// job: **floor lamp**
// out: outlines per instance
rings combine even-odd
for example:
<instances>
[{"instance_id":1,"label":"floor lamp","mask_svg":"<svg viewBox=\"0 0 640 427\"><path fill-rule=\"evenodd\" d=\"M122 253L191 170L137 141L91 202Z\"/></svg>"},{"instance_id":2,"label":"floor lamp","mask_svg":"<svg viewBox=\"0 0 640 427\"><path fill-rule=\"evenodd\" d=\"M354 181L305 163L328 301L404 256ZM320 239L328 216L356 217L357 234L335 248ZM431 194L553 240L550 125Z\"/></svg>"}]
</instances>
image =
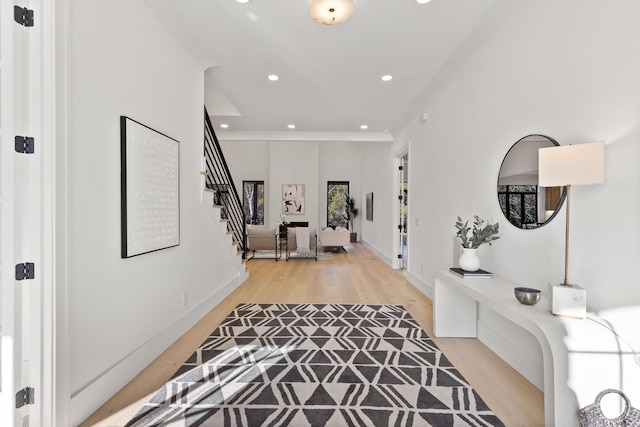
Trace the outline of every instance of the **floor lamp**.
<instances>
[{"instance_id":1,"label":"floor lamp","mask_svg":"<svg viewBox=\"0 0 640 427\"><path fill-rule=\"evenodd\" d=\"M566 186L566 212L565 251L564 280L561 285L550 285L551 296L550 301L552 314L580 318L586 317L586 291L578 285L570 284L568 280L570 225L570 194L572 186L599 184L604 183L604 142L592 143L544 148L539 149L539 187L551 187Z\"/></svg>"}]
</instances>

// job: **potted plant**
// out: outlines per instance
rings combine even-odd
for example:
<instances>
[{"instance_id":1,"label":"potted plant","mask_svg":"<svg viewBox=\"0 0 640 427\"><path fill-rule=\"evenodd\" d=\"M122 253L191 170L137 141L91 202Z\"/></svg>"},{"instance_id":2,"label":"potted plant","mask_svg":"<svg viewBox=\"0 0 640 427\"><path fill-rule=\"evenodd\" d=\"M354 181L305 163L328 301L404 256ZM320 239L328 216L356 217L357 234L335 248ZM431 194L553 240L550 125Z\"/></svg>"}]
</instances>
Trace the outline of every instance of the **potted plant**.
<instances>
[{"instance_id":1,"label":"potted plant","mask_svg":"<svg viewBox=\"0 0 640 427\"><path fill-rule=\"evenodd\" d=\"M463 223L461 218L458 216L455 226L457 230L456 236L460 238L463 252L459 260L460 268L466 271L477 271L480 266L480 261L476 253L477 248L486 243L490 245L494 241L499 239L499 223L490 224L476 215L474 215L474 221L471 227L468 225L469 219Z\"/></svg>"},{"instance_id":2,"label":"potted plant","mask_svg":"<svg viewBox=\"0 0 640 427\"><path fill-rule=\"evenodd\" d=\"M346 209L345 207L346 215L346 219L349 225L349 229L351 230L350 237L350 242L357 242L357 234L354 230L354 223L355 218L359 215L360 210L355 204L355 197L348 197L346 203Z\"/></svg>"}]
</instances>

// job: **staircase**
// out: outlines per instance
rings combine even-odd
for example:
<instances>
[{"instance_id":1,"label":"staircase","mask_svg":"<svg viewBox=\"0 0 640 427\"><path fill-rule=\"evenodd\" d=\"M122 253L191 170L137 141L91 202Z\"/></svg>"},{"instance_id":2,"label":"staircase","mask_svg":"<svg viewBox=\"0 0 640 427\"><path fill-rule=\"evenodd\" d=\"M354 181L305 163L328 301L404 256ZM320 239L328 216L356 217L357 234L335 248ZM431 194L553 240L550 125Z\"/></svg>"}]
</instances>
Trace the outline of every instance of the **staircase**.
<instances>
[{"instance_id":1,"label":"staircase","mask_svg":"<svg viewBox=\"0 0 640 427\"><path fill-rule=\"evenodd\" d=\"M233 182L231 175L207 112L205 107L204 114L204 172L204 196L212 198L213 215L218 216L223 230L230 238L230 242L242 263L246 258L246 221L241 199Z\"/></svg>"}]
</instances>

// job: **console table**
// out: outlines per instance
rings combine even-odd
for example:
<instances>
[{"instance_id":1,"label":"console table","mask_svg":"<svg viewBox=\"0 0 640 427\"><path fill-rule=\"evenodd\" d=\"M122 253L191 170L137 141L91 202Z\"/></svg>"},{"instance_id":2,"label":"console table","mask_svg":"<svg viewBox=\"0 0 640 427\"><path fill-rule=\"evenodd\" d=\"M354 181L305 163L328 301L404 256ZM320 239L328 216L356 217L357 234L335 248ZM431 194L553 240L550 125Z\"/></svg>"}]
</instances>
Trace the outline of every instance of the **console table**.
<instances>
[{"instance_id":1,"label":"console table","mask_svg":"<svg viewBox=\"0 0 640 427\"><path fill-rule=\"evenodd\" d=\"M575 393L568 387L569 369L569 353L564 341L568 329L576 330L585 325L585 320L561 318L549 313L548 300L544 295L538 304L531 306L522 305L515 298L513 289L516 285L498 278L471 278L465 279L447 271L437 273L435 284L433 307L433 319L434 333L436 337L477 337L477 303L484 305L533 335L537 339L543 355L545 426L573 427L579 424L578 417L579 406Z\"/></svg>"}]
</instances>

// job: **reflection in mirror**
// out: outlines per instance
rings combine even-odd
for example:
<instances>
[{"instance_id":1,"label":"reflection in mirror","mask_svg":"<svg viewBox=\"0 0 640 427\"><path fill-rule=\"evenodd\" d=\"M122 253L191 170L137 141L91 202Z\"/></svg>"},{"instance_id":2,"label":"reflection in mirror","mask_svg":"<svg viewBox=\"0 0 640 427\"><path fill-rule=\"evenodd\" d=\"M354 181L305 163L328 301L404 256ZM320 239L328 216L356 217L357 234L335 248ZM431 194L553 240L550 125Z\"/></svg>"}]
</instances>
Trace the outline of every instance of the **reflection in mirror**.
<instances>
[{"instance_id":1,"label":"reflection in mirror","mask_svg":"<svg viewBox=\"0 0 640 427\"><path fill-rule=\"evenodd\" d=\"M502 163L498 178L498 199L502 212L510 223L519 228L526 229L535 229L550 221L556 214L564 201L566 191L564 187L538 187L538 150L545 147L558 146L557 142L551 138L541 135L529 135L516 142L507 153Z\"/></svg>"}]
</instances>

